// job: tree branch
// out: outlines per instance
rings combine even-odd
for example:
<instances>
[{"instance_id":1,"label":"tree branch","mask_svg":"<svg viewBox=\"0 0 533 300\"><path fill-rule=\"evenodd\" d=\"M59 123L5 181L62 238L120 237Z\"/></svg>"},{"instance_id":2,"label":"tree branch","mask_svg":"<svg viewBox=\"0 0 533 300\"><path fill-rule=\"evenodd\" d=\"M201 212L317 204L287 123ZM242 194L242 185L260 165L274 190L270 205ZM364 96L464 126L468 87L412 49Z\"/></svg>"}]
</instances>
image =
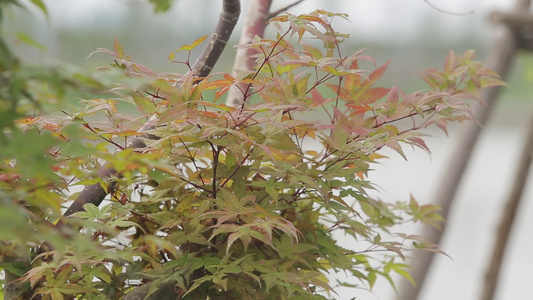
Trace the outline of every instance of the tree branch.
<instances>
[{"instance_id":1,"label":"tree branch","mask_svg":"<svg viewBox=\"0 0 533 300\"><path fill-rule=\"evenodd\" d=\"M506 203L504 211L502 212L496 239L494 243L492 255L488 262L489 266L486 271L484 284L480 300L492 300L496 291L499 275L507 244L512 228L513 224L522 196L526 183L527 176L531 167L533 152L533 118L531 119L530 127L527 134L526 143L517 166L517 170L515 176L512 189Z\"/></svg>"},{"instance_id":2,"label":"tree branch","mask_svg":"<svg viewBox=\"0 0 533 300\"><path fill-rule=\"evenodd\" d=\"M100 183L93 184L85 187L75 200L62 216L67 217L79 211L83 210L83 205L90 203L94 204L95 206L99 206L108 193L112 192L116 186L116 182L110 182L105 190ZM135 149L141 149L147 147L142 138L157 139L155 136L148 134L140 137L136 136L129 140L126 148ZM120 176L114 168L113 168L107 164L98 169L97 176L104 180L104 179L108 179L114 176ZM138 132L144 132L153 129L157 121L157 119L153 115L144 125L139 128ZM58 227L63 225L63 221L61 220L57 223Z\"/></svg>"},{"instance_id":3,"label":"tree branch","mask_svg":"<svg viewBox=\"0 0 533 300\"><path fill-rule=\"evenodd\" d=\"M255 36L263 37L267 21L271 18L304 1L305 0L299 0L271 13L270 11L272 0L251 0L249 8L246 17L245 26L240 36L239 44L250 44ZM233 77L237 76L239 72L246 71L253 71L254 65L255 64L253 56L257 53L257 49L238 49L236 55L233 67ZM245 95L242 93L247 90L248 90L249 84L236 84L238 85L231 86L228 92L226 103L229 106L237 107L243 104Z\"/></svg>"},{"instance_id":4,"label":"tree branch","mask_svg":"<svg viewBox=\"0 0 533 300\"><path fill-rule=\"evenodd\" d=\"M517 11L513 12L492 12L489 18L492 22L499 24L503 24L512 30L517 38L518 42L518 47L529 51L533 51L533 15L528 11Z\"/></svg>"},{"instance_id":5,"label":"tree branch","mask_svg":"<svg viewBox=\"0 0 533 300\"><path fill-rule=\"evenodd\" d=\"M223 9L219 16L219 20L215 30L200 56L192 67L194 74L199 77L205 77L209 74L219 58L226 45L239 18L240 12L240 0L224 0L223 5Z\"/></svg>"},{"instance_id":6,"label":"tree branch","mask_svg":"<svg viewBox=\"0 0 533 300\"><path fill-rule=\"evenodd\" d=\"M270 19L291 8L299 4L305 0L299 0L295 2L279 9L275 11L268 14L267 19Z\"/></svg>"},{"instance_id":7,"label":"tree branch","mask_svg":"<svg viewBox=\"0 0 533 300\"><path fill-rule=\"evenodd\" d=\"M255 36L263 37L272 1L273 0L251 0L249 6L246 16L245 25L240 37L239 44L250 44ZM254 60L253 56L257 53L255 49L237 49L233 67L233 76L237 76L240 71L252 71L254 66ZM244 96L243 92L247 90L248 84L240 84L231 86L228 92L226 103L227 105L236 107L242 105L244 101Z\"/></svg>"}]
</instances>

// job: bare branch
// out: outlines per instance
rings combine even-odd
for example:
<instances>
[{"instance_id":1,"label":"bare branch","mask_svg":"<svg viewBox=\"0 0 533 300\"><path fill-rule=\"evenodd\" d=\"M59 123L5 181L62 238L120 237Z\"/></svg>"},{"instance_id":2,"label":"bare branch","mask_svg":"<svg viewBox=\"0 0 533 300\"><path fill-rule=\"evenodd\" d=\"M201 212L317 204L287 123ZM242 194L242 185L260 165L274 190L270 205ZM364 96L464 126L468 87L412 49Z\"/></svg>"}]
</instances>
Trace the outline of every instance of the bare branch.
<instances>
[{"instance_id":1,"label":"bare branch","mask_svg":"<svg viewBox=\"0 0 533 300\"><path fill-rule=\"evenodd\" d=\"M239 18L240 12L240 0L224 0L223 5L223 9L220 14L218 23L215 30L203 51L193 66L194 75L200 77L204 77L208 75L219 58L227 43Z\"/></svg>"},{"instance_id":2,"label":"bare branch","mask_svg":"<svg viewBox=\"0 0 533 300\"><path fill-rule=\"evenodd\" d=\"M463 16L473 14L474 12L473 10L466 12L462 13L458 13L447 11L449 10L442 9L433 4L428 0L424 0L424 2L428 4L430 7L439 12L455 16Z\"/></svg>"},{"instance_id":3,"label":"bare branch","mask_svg":"<svg viewBox=\"0 0 533 300\"><path fill-rule=\"evenodd\" d=\"M495 11L490 14L489 19L492 22L500 24L504 24L509 27L514 31L519 31L525 27L533 27L533 15L527 11L513 12L505 12Z\"/></svg>"},{"instance_id":4,"label":"bare branch","mask_svg":"<svg viewBox=\"0 0 533 300\"><path fill-rule=\"evenodd\" d=\"M275 11L270 13L267 18L268 19L270 19L291 8L299 4L305 0L299 0L295 2L286 6Z\"/></svg>"},{"instance_id":5,"label":"bare branch","mask_svg":"<svg viewBox=\"0 0 533 300\"><path fill-rule=\"evenodd\" d=\"M115 189L116 183L112 181L105 190L100 183L93 184L85 187L80 194L63 215L66 217L83 210L83 205L90 203L94 204L95 206L99 206L108 193ZM115 169L108 167L104 166L99 169L97 176L103 179L109 178L113 176L117 173Z\"/></svg>"}]
</instances>

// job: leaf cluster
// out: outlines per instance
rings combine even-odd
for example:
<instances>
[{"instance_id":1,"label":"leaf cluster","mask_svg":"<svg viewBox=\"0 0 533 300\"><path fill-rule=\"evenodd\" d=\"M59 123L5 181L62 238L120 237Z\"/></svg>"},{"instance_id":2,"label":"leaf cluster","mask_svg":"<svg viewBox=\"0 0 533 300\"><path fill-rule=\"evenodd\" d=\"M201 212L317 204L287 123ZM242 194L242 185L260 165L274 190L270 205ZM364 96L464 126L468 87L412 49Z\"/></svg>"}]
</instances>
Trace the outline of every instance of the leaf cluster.
<instances>
[{"instance_id":1,"label":"leaf cluster","mask_svg":"<svg viewBox=\"0 0 533 300\"><path fill-rule=\"evenodd\" d=\"M403 260L406 252L419 248L436 249L414 236L394 234L394 225L419 221L438 226L441 220L437 207L410 202L390 204L370 197L367 192L374 187L367 177L372 164L385 157L378 153L386 146L404 156L402 146L411 145L429 152L420 130L435 124L446 131L447 122L471 119L467 100L476 100L480 88L501 83L496 74L474 61L471 50L459 56L450 51L442 71L430 70L422 74L430 90L407 93L396 87L387 88L379 85L387 64L368 71L359 68L362 61L375 62L362 51L343 56L340 45L348 36L332 29L331 20L347 16L320 11L298 16L287 14L270 20L287 26L273 39L256 38L251 44L238 46L255 50L256 69L236 75L214 74L204 78L195 77L192 72L181 74L158 73L130 60L117 40L113 50L98 49L115 58L108 71L119 70L136 81L134 86L122 83L113 88L114 98L88 99L84 110L64 116L47 116L19 119L20 135L46 137L40 149L47 148L47 176L58 179L40 187L39 177L24 176L23 159L10 152L1 171L2 194L8 192L35 228L52 225L60 216L60 206L74 198L76 185L100 184L112 194L100 208L88 203L83 210L65 219L65 225L42 238L49 247L40 247L23 278L30 282L33 293L48 299L125 299L142 290L147 299L153 299L164 291L179 299L325 299L334 295L334 288L326 276L329 272L346 272L353 279L341 285L371 288L379 276L391 281L392 272L410 278ZM221 102L229 86L242 86L244 102L240 107L230 107ZM182 63L189 66L190 51L202 42L202 38L171 53L169 60L178 63L180 54L187 57ZM109 178L96 178L92 175L104 160L121 175ZM125 149L128 139L143 137L146 146L142 149ZM40 243L34 236L25 236L18 241L32 249ZM154 120L155 124L143 132L136 130L144 120ZM2 254L15 253L14 243L3 243ZM124 107L135 107L141 116L124 113ZM24 201L14 193L24 186ZM341 246L342 239L352 241L354 247ZM39 153L27 152L37 164ZM39 188L29 189L27 180Z\"/></svg>"}]
</instances>

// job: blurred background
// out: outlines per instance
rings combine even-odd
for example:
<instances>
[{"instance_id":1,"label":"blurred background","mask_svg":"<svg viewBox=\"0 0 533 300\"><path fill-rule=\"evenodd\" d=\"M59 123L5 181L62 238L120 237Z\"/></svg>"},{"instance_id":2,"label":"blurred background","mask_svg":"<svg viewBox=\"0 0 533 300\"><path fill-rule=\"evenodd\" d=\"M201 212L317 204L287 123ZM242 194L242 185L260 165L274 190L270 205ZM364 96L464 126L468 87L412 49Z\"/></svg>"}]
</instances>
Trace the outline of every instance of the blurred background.
<instances>
[{"instance_id":1,"label":"blurred background","mask_svg":"<svg viewBox=\"0 0 533 300\"><path fill-rule=\"evenodd\" d=\"M115 38L119 39L133 60L158 71L183 72L183 66L167 63L168 54L201 36L210 34L217 20L221 1L211 0L177 0L169 12L156 14L149 2L141 0L46 0L49 18L37 10L14 9L4 16L5 30L2 34L9 40L20 58L29 63L55 64L61 62L92 69L110 63L109 57L99 54L86 58L97 48L112 48ZM519 154L525 142L526 130L533 115L533 59L530 53L518 52L507 81L511 86L504 89L488 122L483 130L447 221L447 228L441 247L451 258L438 254L419 300L474 299L479 297L484 274L488 263L499 217L510 189ZM467 49L475 49L479 60L484 59L500 27L488 22L489 12L510 10L515 2L510 0L353 0L306 0L289 10L294 14L305 13L320 9L349 14L350 22L339 19L335 24L338 31L350 34L351 38L343 45L345 54L368 48L366 53L374 58L379 65L392 60L382 85L395 84L409 92L424 88L424 83L415 72L428 68L440 68L447 53L452 49L460 54ZM456 139L462 128L459 124L452 126L449 137L439 131L431 130L427 142L432 152L431 157L422 151L406 150L408 162L393 153L370 173L370 179L381 187L374 195L388 201L407 200L411 194L421 203L429 203L435 194L453 149L458 146ZM533 233L533 218L527 217L533 214L533 176L530 176L506 255L496 299L533 299ZM339 299L397 299L393 290L387 282L379 282L373 291L338 289ZM229 72L233 61L234 49L228 46L215 70ZM41 49L24 44L17 32L26 34L42 45ZM233 44L237 43L243 23L242 17L232 37ZM274 10L293 2L288 0L274 0ZM242 12L246 13L248 1L244 0ZM267 35L276 29L270 27ZM417 230L413 227L405 230Z\"/></svg>"}]
</instances>

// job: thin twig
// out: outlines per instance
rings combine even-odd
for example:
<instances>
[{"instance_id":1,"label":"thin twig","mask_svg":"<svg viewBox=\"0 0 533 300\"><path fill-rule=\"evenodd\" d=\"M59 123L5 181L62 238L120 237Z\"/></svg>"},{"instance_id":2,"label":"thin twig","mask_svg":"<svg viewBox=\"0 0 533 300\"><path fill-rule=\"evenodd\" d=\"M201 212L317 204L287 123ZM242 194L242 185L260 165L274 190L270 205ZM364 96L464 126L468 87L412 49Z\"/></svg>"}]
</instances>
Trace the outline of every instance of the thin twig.
<instances>
[{"instance_id":1,"label":"thin twig","mask_svg":"<svg viewBox=\"0 0 533 300\"><path fill-rule=\"evenodd\" d=\"M268 18L269 19L270 19L289 9L295 6L304 1L305 0L299 0L295 2L277 10L273 12L269 13Z\"/></svg>"},{"instance_id":2,"label":"thin twig","mask_svg":"<svg viewBox=\"0 0 533 300\"><path fill-rule=\"evenodd\" d=\"M435 10L439 12L455 16L464 16L472 14L476 11L472 10L462 13L451 12L447 10L439 8L439 7L433 4L428 0L424 0L425 3Z\"/></svg>"}]
</instances>

